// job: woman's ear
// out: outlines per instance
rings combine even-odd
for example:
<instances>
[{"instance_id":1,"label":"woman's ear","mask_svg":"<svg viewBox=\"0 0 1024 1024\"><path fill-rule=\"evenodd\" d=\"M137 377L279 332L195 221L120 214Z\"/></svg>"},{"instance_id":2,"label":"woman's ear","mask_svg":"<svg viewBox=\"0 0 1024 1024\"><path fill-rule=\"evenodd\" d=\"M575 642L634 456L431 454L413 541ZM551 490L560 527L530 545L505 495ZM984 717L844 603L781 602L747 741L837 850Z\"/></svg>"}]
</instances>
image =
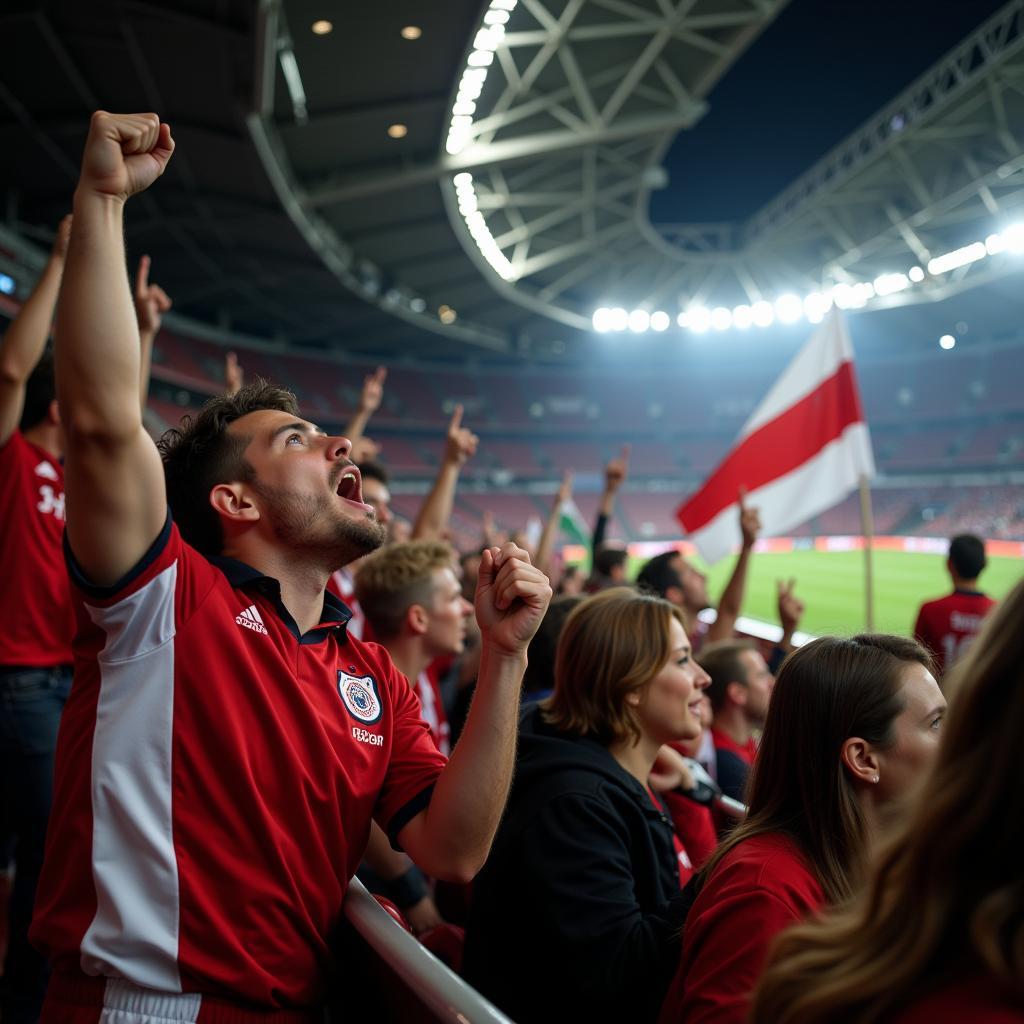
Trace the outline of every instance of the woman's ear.
<instances>
[{"instance_id":1,"label":"woman's ear","mask_svg":"<svg viewBox=\"0 0 1024 1024\"><path fill-rule=\"evenodd\" d=\"M859 737L852 737L844 741L841 750L841 758L846 769L850 773L854 780L867 784L876 784L880 781L879 761L871 744Z\"/></svg>"}]
</instances>

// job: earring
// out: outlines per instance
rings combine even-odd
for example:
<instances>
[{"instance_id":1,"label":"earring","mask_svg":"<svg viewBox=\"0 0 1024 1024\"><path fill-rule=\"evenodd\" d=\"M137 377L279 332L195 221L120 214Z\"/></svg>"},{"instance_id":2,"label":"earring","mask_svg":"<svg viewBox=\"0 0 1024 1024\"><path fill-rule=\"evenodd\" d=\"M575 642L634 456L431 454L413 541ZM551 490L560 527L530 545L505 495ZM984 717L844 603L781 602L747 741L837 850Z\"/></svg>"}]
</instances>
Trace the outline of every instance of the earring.
<instances>
[{"instance_id":1,"label":"earring","mask_svg":"<svg viewBox=\"0 0 1024 1024\"><path fill-rule=\"evenodd\" d=\"M880 776L877 774L872 777L872 782L877 784L880 780Z\"/></svg>"}]
</instances>

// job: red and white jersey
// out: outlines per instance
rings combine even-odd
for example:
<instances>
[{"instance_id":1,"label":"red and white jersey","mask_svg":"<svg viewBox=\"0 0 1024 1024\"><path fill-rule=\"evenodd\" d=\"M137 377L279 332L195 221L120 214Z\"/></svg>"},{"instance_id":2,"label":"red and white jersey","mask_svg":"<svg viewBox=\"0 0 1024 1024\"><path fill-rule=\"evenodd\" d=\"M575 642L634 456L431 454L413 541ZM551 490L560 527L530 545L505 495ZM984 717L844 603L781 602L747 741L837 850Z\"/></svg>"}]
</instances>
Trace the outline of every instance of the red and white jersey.
<instances>
[{"instance_id":1,"label":"red and white jersey","mask_svg":"<svg viewBox=\"0 0 1024 1024\"><path fill-rule=\"evenodd\" d=\"M349 635L358 639L371 639L368 634L366 618L355 595L355 581L354 576L347 566L333 572L328 584L328 590L341 599L351 614L347 624L347 631Z\"/></svg>"},{"instance_id":2,"label":"red and white jersey","mask_svg":"<svg viewBox=\"0 0 1024 1024\"><path fill-rule=\"evenodd\" d=\"M945 597L924 603L920 609L914 629L915 637L934 654L939 674L948 671L964 652L981 628L984 618L996 602L984 594L976 591L956 590Z\"/></svg>"},{"instance_id":3,"label":"red and white jersey","mask_svg":"<svg viewBox=\"0 0 1024 1024\"><path fill-rule=\"evenodd\" d=\"M74 622L69 581L62 550L65 513L64 478L62 463L42 448L29 442L17 429L0 449L0 562L4 579L0 591L0 666L47 667L71 663Z\"/></svg>"},{"instance_id":4,"label":"red and white jersey","mask_svg":"<svg viewBox=\"0 0 1024 1024\"><path fill-rule=\"evenodd\" d=\"M331 963L327 939L340 916L345 891L365 849L371 817L393 837L426 805L445 760L435 748L413 693L382 648L355 640L346 634L347 609L328 593L321 623L302 636L281 601L278 582L230 558L210 562L187 545L170 521L138 567L114 588L91 588L70 564L79 599L74 682L59 730L54 801L31 938L56 966L118 978L158 991L204 993L265 1007L316 1006L323 994Z\"/></svg>"},{"instance_id":5,"label":"red and white jersey","mask_svg":"<svg viewBox=\"0 0 1024 1024\"><path fill-rule=\"evenodd\" d=\"M446 756L451 753L450 734L450 727L442 700L440 686L440 680L452 666L453 658L449 656L442 656L434 659L428 667L420 673L416 681L415 689L420 705L422 717L429 727L438 750Z\"/></svg>"}]
</instances>

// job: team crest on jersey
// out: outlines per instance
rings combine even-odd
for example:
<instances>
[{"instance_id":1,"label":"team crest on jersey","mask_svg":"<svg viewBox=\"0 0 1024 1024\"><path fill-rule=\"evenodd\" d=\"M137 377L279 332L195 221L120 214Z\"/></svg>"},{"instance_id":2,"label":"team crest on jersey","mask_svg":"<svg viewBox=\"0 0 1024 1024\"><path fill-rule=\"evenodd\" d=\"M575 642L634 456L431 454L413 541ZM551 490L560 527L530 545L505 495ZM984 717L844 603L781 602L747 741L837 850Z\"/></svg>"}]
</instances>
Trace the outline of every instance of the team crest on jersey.
<instances>
[{"instance_id":1,"label":"team crest on jersey","mask_svg":"<svg viewBox=\"0 0 1024 1024\"><path fill-rule=\"evenodd\" d=\"M357 677L338 670L338 691L349 713L359 722L365 724L373 724L382 717L382 705L377 688L377 684L371 675Z\"/></svg>"}]
</instances>

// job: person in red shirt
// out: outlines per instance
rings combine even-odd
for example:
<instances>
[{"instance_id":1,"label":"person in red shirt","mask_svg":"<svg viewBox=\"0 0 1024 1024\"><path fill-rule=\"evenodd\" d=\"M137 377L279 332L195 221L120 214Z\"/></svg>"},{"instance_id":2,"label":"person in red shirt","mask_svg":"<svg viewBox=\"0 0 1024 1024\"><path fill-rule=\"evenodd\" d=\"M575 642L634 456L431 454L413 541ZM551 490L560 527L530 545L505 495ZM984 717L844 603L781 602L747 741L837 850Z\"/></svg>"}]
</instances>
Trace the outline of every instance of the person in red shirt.
<instances>
[{"instance_id":1,"label":"person in red shirt","mask_svg":"<svg viewBox=\"0 0 1024 1024\"><path fill-rule=\"evenodd\" d=\"M711 680L707 693L711 702L713 717L710 731L716 754L715 777L724 794L738 801L744 801L747 781L757 748L753 732L764 726L775 680L755 644L748 640L724 640L704 646L697 658Z\"/></svg>"},{"instance_id":2,"label":"person in red shirt","mask_svg":"<svg viewBox=\"0 0 1024 1024\"><path fill-rule=\"evenodd\" d=\"M52 358L44 353L59 290L71 224L70 216L60 224L49 261L4 337L0 353L0 560L4 577L0 600L0 801L4 826L15 845L16 870L9 911L9 940L0 987L0 1017L19 1024L36 1019L45 987L46 963L29 945L27 936L50 808L57 729L71 680L73 618L70 589L60 546L64 526L63 439L54 385Z\"/></svg>"},{"instance_id":3,"label":"person in red shirt","mask_svg":"<svg viewBox=\"0 0 1024 1024\"><path fill-rule=\"evenodd\" d=\"M888 816L934 759L945 701L932 675L930 655L914 641L896 636L862 635L850 639L818 638L792 654L780 669L749 787L749 816L719 847L697 879L698 893L686 919L680 963L662 1010L660 1021L693 1024L739 1024L746 1021L752 994L770 946L779 932L826 905L849 898L869 846L881 833Z\"/></svg>"},{"instance_id":4,"label":"person in red shirt","mask_svg":"<svg viewBox=\"0 0 1024 1024\"><path fill-rule=\"evenodd\" d=\"M1019 841L1024 831L1024 791L1019 780L1020 742L1024 729L1024 584L1020 582L995 612L948 681L950 706L935 765L886 845L874 859L865 885L849 904L793 930L781 939L755 995L751 1019L759 1024L829 1024L836 1021L870 1021L890 1024L1018 1024L1024 1020L1024 864Z\"/></svg>"},{"instance_id":5,"label":"person in red shirt","mask_svg":"<svg viewBox=\"0 0 1024 1024\"><path fill-rule=\"evenodd\" d=\"M980 630L984 619L996 602L978 589L978 579L987 564L984 541L975 535L963 534L951 539L946 565L955 589L950 595L922 604L914 628L914 635L933 655L940 675L948 671L963 654Z\"/></svg>"},{"instance_id":6,"label":"person in red shirt","mask_svg":"<svg viewBox=\"0 0 1024 1024\"><path fill-rule=\"evenodd\" d=\"M329 941L373 818L428 874L465 883L485 861L510 784L525 649L551 597L547 580L513 544L483 552L475 607L482 634L480 681L461 743L447 762L432 743L411 691L383 649L346 635L347 609L324 590L335 569L381 545L385 532L363 500L347 438L327 435L299 416L293 395L259 380L217 399L154 445L143 428L138 398L138 335L124 272L124 205L162 174L174 150L169 128L154 114L119 115L96 112L85 145L57 321L56 380L66 442L67 558L77 594L75 677L58 736L54 804L31 936L53 965L42 1024L144 1023L156 1020L319 1021L332 965Z\"/></svg>"},{"instance_id":7,"label":"person in red shirt","mask_svg":"<svg viewBox=\"0 0 1024 1024\"><path fill-rule=\"evenodd\" d=\"M454 553L448 545L437 541L418 541L388 546L362 559L355 582L356 595L374 638L386 649L417 695L421 716L429 727L436 747L447 756L450 752L450 733L434 666L463 652L467 623L474 607L462 596L462 588L454 570ZM375 877L363 879L371 890L393 900L405 915L417 935L442 922L421 874L405 855L391 850L382 832L374 826L364 862Z\"/></svg>"}]
</instances>

